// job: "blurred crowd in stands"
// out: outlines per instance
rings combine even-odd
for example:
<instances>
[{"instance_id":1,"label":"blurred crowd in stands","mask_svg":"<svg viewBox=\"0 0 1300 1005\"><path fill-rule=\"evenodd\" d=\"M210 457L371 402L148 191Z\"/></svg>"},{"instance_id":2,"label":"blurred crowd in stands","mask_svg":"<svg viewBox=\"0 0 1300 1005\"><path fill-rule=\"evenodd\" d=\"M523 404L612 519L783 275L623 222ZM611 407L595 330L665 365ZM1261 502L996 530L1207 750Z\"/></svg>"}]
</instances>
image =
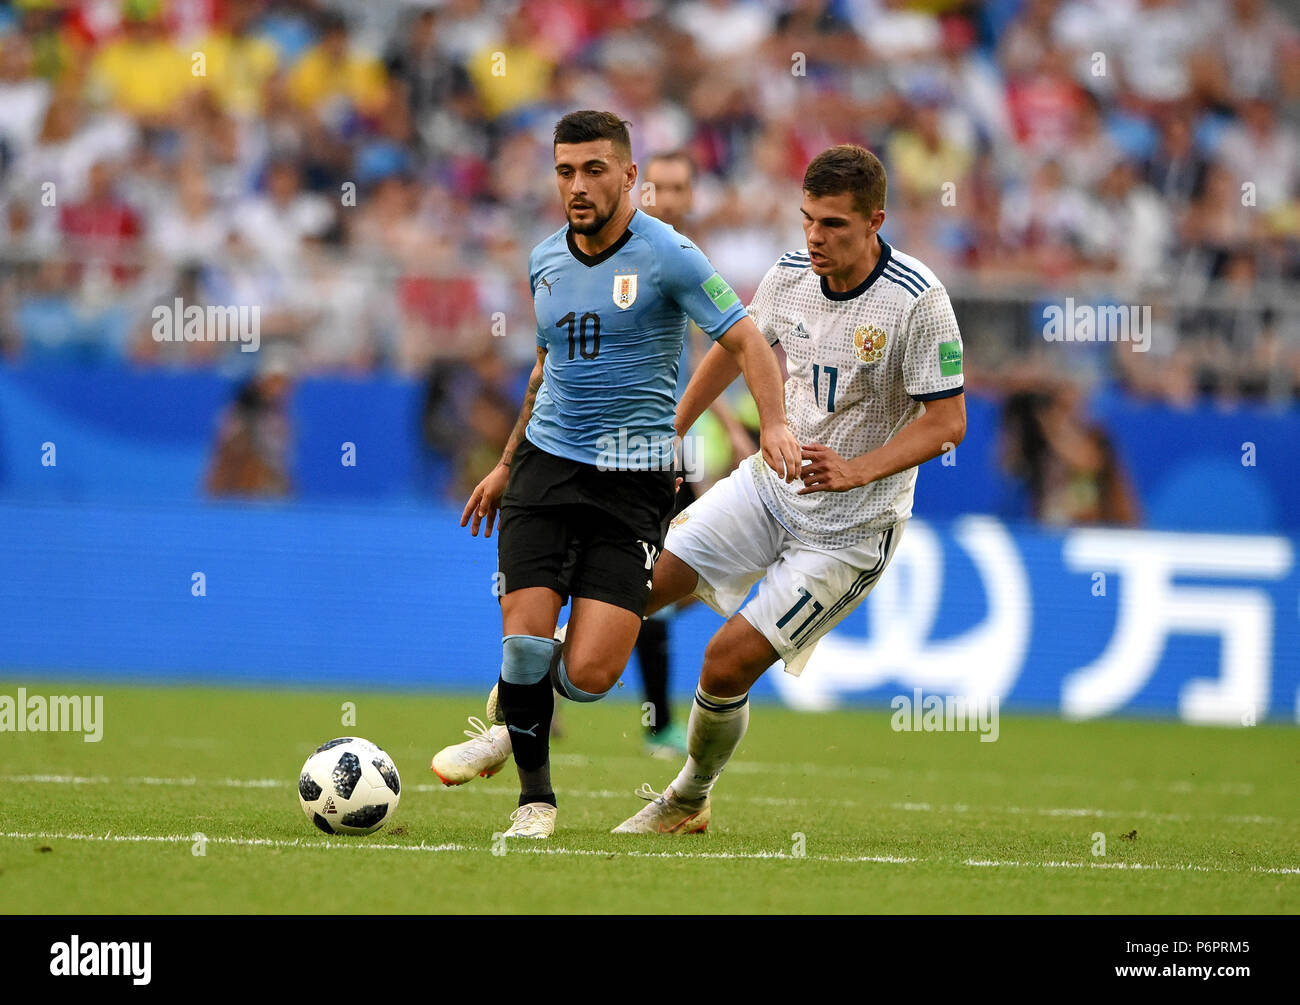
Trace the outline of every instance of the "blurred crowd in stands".
<instances>
[{"instance_id":1,"label":"blurred crowd in stands","mask_svg":"<svg viewBox=\"0 0 1300 1005\"><path fill-rule=\"evenodd\" d=\"M466 410L497 400L509 414L534 346L526 263L531 246L564 223L553 182L550 133L558 116L581 106L614 110L630 121L635 157L680 150L693 162L693 211L683 226L737 289L748 295L782 251L802 246L798 185L808 159L833 142L858 141L880 154L890 175L884 239L931 265L950 288L967 343L970 387L1008 395L1049 392L1062 381L1111 381L1137 395L1183 404L1201 396L1292 403L1300 393L1300 39L1293 14L1269 0L488 0L10 0L0 11L0 356L19 360L252 371L261 360L299 375L397 371L444 383ZM1151 306L1150 351L1124 344L1060 344L1044 340L1044 306L1076 302ZM158 342L152 312L181 298L185 304L258 305L262 352L211 342Z\"/></svg>"}]
</instances>

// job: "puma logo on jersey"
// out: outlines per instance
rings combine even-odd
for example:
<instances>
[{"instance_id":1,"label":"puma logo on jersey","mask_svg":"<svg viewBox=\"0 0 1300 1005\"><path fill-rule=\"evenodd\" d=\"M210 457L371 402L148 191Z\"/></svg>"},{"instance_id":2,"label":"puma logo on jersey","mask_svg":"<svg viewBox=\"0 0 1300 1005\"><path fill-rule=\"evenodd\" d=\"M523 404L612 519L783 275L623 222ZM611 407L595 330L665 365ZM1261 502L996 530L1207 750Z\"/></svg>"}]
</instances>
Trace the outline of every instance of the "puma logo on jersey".
<instances>
[{"instance_id":1,"label":"puma logo on jersey","mask_svg":"<svg viewBox=\"0 0 1300 1005\"><path fill-rule=\"evenodd\" d=\"M558 276L556 280L551 280L544 278L538 278L538 287L544 287L549 295L552 293L552 287L554 282L558 281Z\"/></svg>"}]
</instances>

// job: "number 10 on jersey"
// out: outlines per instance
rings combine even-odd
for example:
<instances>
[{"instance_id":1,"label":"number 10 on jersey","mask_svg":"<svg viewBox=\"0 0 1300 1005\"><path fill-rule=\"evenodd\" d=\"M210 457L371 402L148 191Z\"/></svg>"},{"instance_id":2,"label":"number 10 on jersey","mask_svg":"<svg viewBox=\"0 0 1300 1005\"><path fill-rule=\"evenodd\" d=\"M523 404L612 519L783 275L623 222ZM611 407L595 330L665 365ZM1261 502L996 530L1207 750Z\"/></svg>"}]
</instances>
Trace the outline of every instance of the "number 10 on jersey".
<instances>
[{"instance_id":1,"label":"number 10 on jersey","mask_svg":"<svg viewBox=\"0 0 1300 1005\"><path fill-rule=\"evenodd\" d=\"M555 327L563 329L567 325L568 335L568 360L575 360L575 346L583 359L593 360L598 357L600 345L600 317L594 312L583 313L579 322L575 325L576 313L571 311L557 322ZM575 340L575 326L579 337Z\"/></svg>"}]
</instances>

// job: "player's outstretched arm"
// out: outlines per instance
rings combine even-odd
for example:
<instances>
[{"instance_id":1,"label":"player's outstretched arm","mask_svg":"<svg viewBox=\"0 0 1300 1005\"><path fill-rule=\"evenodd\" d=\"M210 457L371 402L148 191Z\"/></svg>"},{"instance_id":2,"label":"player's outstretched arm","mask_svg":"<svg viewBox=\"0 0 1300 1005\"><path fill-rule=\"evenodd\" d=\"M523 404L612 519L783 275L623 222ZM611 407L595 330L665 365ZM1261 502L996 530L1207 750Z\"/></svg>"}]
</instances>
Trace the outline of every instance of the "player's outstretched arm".
<instances>
[{"instance_id":1,"label":"player's outstretched arm","mask_svg":"<svg viewBox=\"0 0 1300 1005\"><path fill-rule=\"evenodd\" d=\"M675 421L675 432L679 439L683 438L703 413L740 374L740 368L733 354L723 347L715 343L708 350L693 374L677 406Z\"/></svg>"},{"instance_id":2,"label":"player's outstretched arm","mask_svg":"<svg viewBox=\"0 0 1300 1005\"><path fill-rule=\"evenodd\" d=\"M828 447L814 443L803 447L802 458L811 462L802 472L803 487L798 494L822 491L845 491L916 466L954 448L963 440L966 427L964 393L927 402L925 413L909 424L892 439L880 447L847 460Z\"/></svg>"},{"instance_id":3,"label":"player's outstretched arm","mask_svg":"<svg viewBox=\"0 0 1300 1005\"><path fill-rule=\"evenodd\" d=\"M543 382L544 365L547 349L539 347L535 364L530 376L521 412L511 433L501 459L491 472L476 486L462 514L460 526L465 527L473 514L471 534L477 536L481 522L486 520L484 537L490 537L509 476L509 468L515 451L521 441L532 414L536 396Z\"/></svg>"},{"instance_id":4,"label":"player's outstretched arm","mask_svg":"<svg viewBox=\"0 0 1300 1005\"><path fill-rule=\"evenodd\" d=\"M734 360L744 377L757 406L760 424L760 446L764 459L775 472L788 482L799 478L802 460L800 446L787 424L784 406L783 379L775 354L750 317L744 315L716 341Z\"/></svg>"}]
</instances>

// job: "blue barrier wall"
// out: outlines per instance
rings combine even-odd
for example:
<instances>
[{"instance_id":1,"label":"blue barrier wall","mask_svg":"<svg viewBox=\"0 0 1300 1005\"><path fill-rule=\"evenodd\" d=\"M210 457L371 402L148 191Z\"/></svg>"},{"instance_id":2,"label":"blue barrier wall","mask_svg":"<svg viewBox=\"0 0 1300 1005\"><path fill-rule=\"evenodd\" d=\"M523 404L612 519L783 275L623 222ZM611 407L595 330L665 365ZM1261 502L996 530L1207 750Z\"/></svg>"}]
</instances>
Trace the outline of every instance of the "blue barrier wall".
<instances>
[{"instance_id":1,"label":"blue barrier wall","mask_svg":"<svg viewBox=\"0 0 1300 1005\"><path fill-rule=\"evenodd\" d=\"M221 412L236 391L234 380L209 373L134 373L115 370L60 370L0 366L0 497L18 500L191 500L197 498ZM1108 393L1093 400L1092 410L1110 433L1142 505L1147 526L1176 529L1300 532L1300 467L1295 461L1300 434L1300 408L1277 412L1257 405L1226 412L1208 404L1181 411ZM294 391L291 411L296 432L292 474L299 497L309 501L416 501L433 499L445 482L446 468L422 445L419 425L423 389L417 382L392 376L361 380L315 379L301 382ZM993 513L1011 521L1026 518L1024 491L999 470L998 405L969 394L967 435L951 467L932 461L923 467L917 490L916 513L938 519L970 512ZM58 463L54 468L41 465L42 443L55 443ZM357 466L341 465L341 444L356 443ZM1253 444L1254 466L1242 466L1245 443Z\"/></svg>"},{"instance_id":2,"label":"blue barrier wall","mask_svg":"<svg viewBox=\"0 0 1300 1005\"><path fill-rule=\"evenodd\" d=\"M32 675L68 674L164 681L188 680L485 691L499 667L499 614L491 592L496 543L470 538L453 509L379 506L0 503L0 668ZM1300 576L1296 537L1085 530L1051 533L979 516L909 523L893 564L867 602L820 646L799 680L773 669L755 695L813 709L848 702L883 702L919 687L930 693L1001 696L1004 708L1045 709L1076 718L1130 712L1176 715L1190 721L1232 723L1250 717L1296 721L1300 680ZM675 691L688 696L704 644L721 620L698 606L678 616L673 626ZM194 573L202 573L205 595L195 596ZM629 697L639 690L629 673Z\"/></svg>"},{"instance_id":3,"label":"blue barrier wall","mask_svg":"<svg viewBox=\"0 0 1300 1005\"><path fill-rule=\"evenodd\" d=\"M240 381L209 372L130 371L0 367L0 494L13 498L79 500L190 500L199 496L222 413L235 396ZM416 382L389 376L361 380L319 379L301 381L294 389L289 413L296 433L292 457L292 478L299 496L309 500L358 499L392 501L430 495L429 467L436 462L421 443L419 423L423 388ZM342 442L357 444L357 466L345 467L340 463ZM41 447L47 442L56 445L56 466L41 465Z\"/></svg>"}]
</instances>

